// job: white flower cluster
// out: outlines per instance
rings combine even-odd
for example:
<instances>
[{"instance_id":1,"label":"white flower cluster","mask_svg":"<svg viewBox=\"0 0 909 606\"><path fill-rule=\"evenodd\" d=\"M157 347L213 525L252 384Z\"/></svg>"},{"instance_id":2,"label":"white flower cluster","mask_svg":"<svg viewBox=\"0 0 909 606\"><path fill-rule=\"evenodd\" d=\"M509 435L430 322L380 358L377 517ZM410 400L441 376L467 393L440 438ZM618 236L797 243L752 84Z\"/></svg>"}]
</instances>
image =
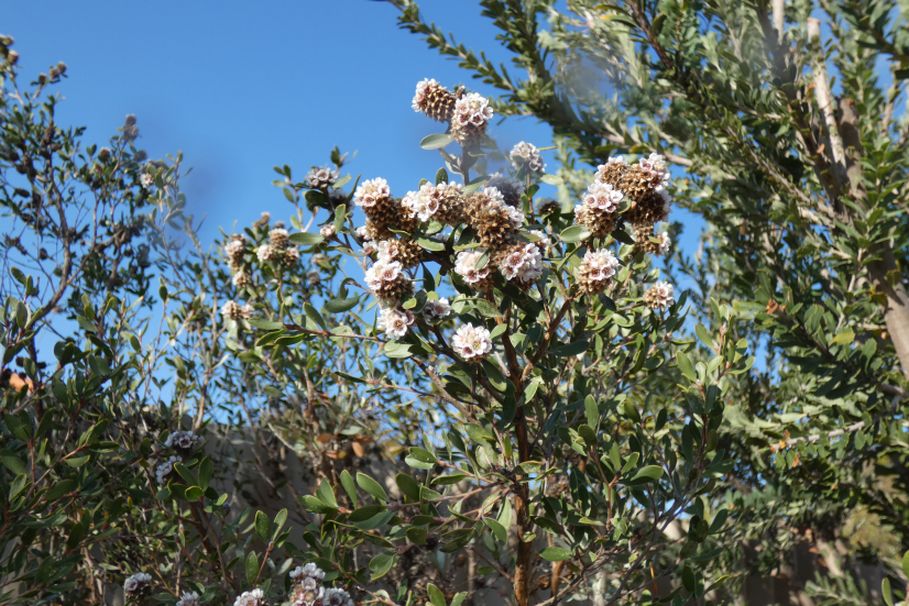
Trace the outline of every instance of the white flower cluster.
<instances>
[{"instance_id":1,"label":"white flower cluster","mask_svg":"<svg viewBox=\"0 0 909 606\"><path fill-rule=\"evenodd\" d=\"M279 225L269 231L269 241L260 245L256 251L256 255L259 262L264 264L273 261L278 261L286 265L291 265L298 261L300 256L299 249L291 243L288 230Z\"/></svg>"},{"instance_id":2,"label":"white flower cluster","mask_svg":"<svg viewBox=\"0 0 909 606\"><path fill-rule=\"evenodd\" d=\"M199 593L192 591L184 592L174 606L200 606L201 603Z\"/></svg>"},{"instance_id":3,"label":"white flower cluster","mask_svg":"<svg viewBox=\"0 0 909 606\"><path fill-rule=\"evenodd\" d=\"M545 170L545 165L543 161L538 148L529 142L521 141L510 150L509 158L514 169L520 175L525 175L538 176L543 174Z\"/></svg>"},{"instance_id":4,"label":"white flower cluster","mask_svg":"<svg viewBox=\"0 0 909 606\"><path fill-rule=\"evenodd\" d=\"M224 251L230 267L235 270L242 266L244 254L246 249L246 239L241 235L235 233L224 246Z\"/></svg>"},{"instance_id":5,"label":"white flower cluster","mask_svg":"<svg viewBox=\"0 0 909 606\"><path fill-rule=\"evenodd\" d=\"M490 264L487 262L484 266L480 267L480 262L484 255L484 252L474 251L463 251L458 253L455 263L454 271L461 276L468 285L475 285L488 278L491 272Z\"/></svg>"},{"instance_id":6,"label":"white flower cluster","mask_svg":"<svg viewBox=\"0 0 909 606\"><path fill-rule=\"evenodd\" d=\"M427 301L423 309L423 313L428 322L437 322L447 317L451 314L451 308L449 300L443 297L433 301Z\"/></svg>"},{"instance_id":7,"label":"white flower cluster","mask_svg":"<svg viewBox=\"0 0 909 606\"><path fill-rule=\"evenodd\" d=\"M644 293L644 299L646 304L653 309L665 309L672 305L674 301L674 290L671 283L664 281L658 281Z\"/></svg>"},{"instance_id":8,"label":"white flower cluster","mask_svg":"<svg viewBox=\"0 0 909 606\"><path fill-rule=\"evenodd\" d=\"M659 254L665 256L669 251L671 247L671 239L668 232L664 231L659 234L660 241L658 251Z\"/></svg>"},{"instance_id":9,"label":"white flower cluster","mask_svg":"<svg viewBox=\"0 0 909 606\"><path fill-rule=\"evenodd\" d=\"M515 280L527 284L539 279L543 272L543 261L541 252L539 247L531 242L514 248L499 261L498 269L507 280Z\"/></svg>"},{"instance_id":10,"label":"white flower cluster","mask_svg":"<svg viewBox=\"0 0 909 606\"><path fill-rule=\"evenodd\" d=\"M671 176L664 156L656 153L651 153L648 157L639 159L638 166L645 171L653 175L653 184L659 188L664 188L668 185Z\"/></svg>"},{"instance_id":11,"label":"white flower cluster","mask_svg":"<svg viewBox=\"0 0 909 606\"><path fill-rule=\"evenodd\" d=\"M427 221L438 211L440 206L438 197L433 195L435 188L432 184L427 182L422 185L418 191L411 191L406 194L401 201L403 206L412 216L417 218L421 221Z\"/></svg>"},{"instance_id":12,"label":"white flower cluster","mask_svg":"<svg viewBox=\"0 0 909 606\"><path fill-rule=\"evenodd\" d=\"M202 437L191 431L174 431L168 436L163 444L165 448L171 448L184 451L192 450L202 442Z\"/></svg>"},{"instance_id":13,"label":"white flower cluster","mask_svg":"<svg viewBox=\"0 0 909 606\"><path fill-rule=\"evenodd\" d=\"M325 167L313 167L306 176L306 185L312 189L326 190L332 186L337 180L339 175L337 170L327 166Z\"/></svg>"},{"instance_id":14,"label":"white flower cluster","mask_svg":"<svg viewBox=\"0 0 909 606\"><path fill-rule=\"evenodd\" d=\"M164 461L156 466L155 471L156 480L159 485L165 484L167 478L173 471L173 467L175 463L182 462L182 457L178 455L172 455Z\"/></svg>"},{"instance_id":15,"label":"white flower cluster","mask_svg":"<svg viewBox=\"0 0 909 606\"><path fill-rule=\"evenodd\" d=\"M378 323L388 337L394 339L402 337L406 334L409 326L414 322L414 318L413 314L406 310L399 310L391 307L379 309Z\"/></svg>"},{"instance_id":16,"label":"white flower cluster","mask_svg":"<svg viewBox=\"0 0 909 606\"><path fill-rule=\"evenodd\" d=\"M582 205L592 209L596 209L608 213L614 213L625 196L622 191L616 188L611 184L598 181L594 181L588 187L582 199ZM579 207L576 207L575 212L577 214Z\"/></svg>"},{"instance_id":17,"label":"white flower cluster","mask_svg":"<svg viewBox=\"0 0 909 606\"><path fill-rule=\"evenodd\" d=\"M233 606L264 606L267 604L264 592L259 588L244 592L235 598Z\"/></svg>"},{"instance_id":18,"label":"white flower cluster","mask_svg":"<svg viewBox=\"0 0 909 606\"><path fill-rule=\"evenodd\" d=\"M593 293L603 290L608 285L608 280L614 276L619 265L619 261L611 251L607 249L588 250L578 268L576 275L579 285L584 292Z\"/></svg>"},{"instance_id":19,"label":"white flower cluster","mask_svg":"<svg viewBox=\"0 0 909 606\"><path fill-rule=\"evenodd\" d=\"M124 593L130 596L142 594L146 592L149 588L152 578L148 573L138 572L127 577L124 582L123 587Z\"/></svg>"},{"instance_id":20,"label":"white flower cluster","mask_svg":"<svg viewBox=\"0 0 909 606\"><path fill-rule=\"evenodd\" d=\"M452 338L452 346L456 354L466 361L473 361L481 359L487 355L492 351L492 343L490 331L483 327L474 325L469 323L461 326L456 330Z\"/></svg>"},{"instance_id":21,"label":"white flower cluster","mask_svg":"<svg viewBox=\"0 0 909 606\"><path fill-rule=\"evenodd\" d=\"M487 199L488 210L499 211L504 211L507 215L514 229L519 228L525 224L525 217L522 211L514 206L507 204L503 194L497 187L484 187L482 192Z\"/></svg>"},{"instance_id":22,"label":"white flower cluster","mask_svg":"<svg viewBox=\"0 0 909 606\"><path fill-rule=\"evenodd\" d=\"M488 99L477 93L468 93L457 99L451 120L451 134L457 141L464 143L476 138L484 133L494 113Z\"/></svg>"},{"instance_id":23,"label":"white flower cluster","mask_svg":"<svg viewBox=\"0 0 909 606\"><path fill-rule=\"evenodd\" d=\"M335 588L326 588L321 585L326 574L313 563L309 563L304 566L295 568L289 575L293 584L289 602L290 606L354 606L354 602L346 590Z\"/></svg>"},{"instance_id":24,"label":"white flower cluster","mask_svg":"<svg viewBox=\"0 0 909 606\"><path fill-rule=\"evenodd\" d=\"M380 256L375 263L366 270L365 275L365 281L367 285L374 293L379 294L389 285L393 285L402 279L410 280L405 274L401 263L397 261L391 261L386 257Z\"/></svg>"},{"instance_id":25,"label":"white flower cluster","mask_svg":"<svg viewBox=\"0 0 909 606\"><path fill-rule=\"evenodd\" d=\"M390 188L386 179L380 177L363 181L355 190L353 198L355 203L362 208L371 208L381 201L391 196Z\"/></svg>"}]
</instances>

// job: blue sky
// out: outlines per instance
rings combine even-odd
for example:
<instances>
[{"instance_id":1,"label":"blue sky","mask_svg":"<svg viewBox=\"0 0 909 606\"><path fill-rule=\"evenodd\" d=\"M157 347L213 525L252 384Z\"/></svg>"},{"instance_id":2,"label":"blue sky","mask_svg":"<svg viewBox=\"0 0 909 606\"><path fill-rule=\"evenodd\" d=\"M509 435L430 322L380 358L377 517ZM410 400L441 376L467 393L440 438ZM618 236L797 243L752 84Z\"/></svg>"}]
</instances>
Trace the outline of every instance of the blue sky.
<instances>
[{"instance_id":1,"label":"blue sky","mask_svg":"<svg viewBox=\"0 0 909 606\"><path fill-rule=\"evenodd\" d=\"M325 163L334 144L354 156L349 169L366 177L385 175L398 195L415 188L421 177L431 178L441 163L437 154L419 149L418 140L440 127L409 109L416 81L429 76L449 85L464 81L480 91L487 90L449 60L426 48L421 39L396 27L396 11L386 3L367 0L334 0L262 3L201 1L140 3L108 0L88 2L4 2L3 32L15 37L23 75L29 78L62 59L68 66L68 78L56 89L66 97L60 108L62 123L87 125L89 141L104 142L130 112L137 115L142 137L139 143L153 158L181 150L192 172L183 183L193 215L206 218L202 238L213 238L219 226L246 225L267 209L278 219L291 212L279 189L272 186L274 164L289 164L301 178L312 164ZM485 48L494 60L507 60L508 54L494 39L495 30L479 13L479 6L465 0L423 0L425 14L455 32L468 46ZM494 133L504 147L524 138L542 145L549 141L549 129L527 118L496 127Z\"/></svg>"}]
</instances>

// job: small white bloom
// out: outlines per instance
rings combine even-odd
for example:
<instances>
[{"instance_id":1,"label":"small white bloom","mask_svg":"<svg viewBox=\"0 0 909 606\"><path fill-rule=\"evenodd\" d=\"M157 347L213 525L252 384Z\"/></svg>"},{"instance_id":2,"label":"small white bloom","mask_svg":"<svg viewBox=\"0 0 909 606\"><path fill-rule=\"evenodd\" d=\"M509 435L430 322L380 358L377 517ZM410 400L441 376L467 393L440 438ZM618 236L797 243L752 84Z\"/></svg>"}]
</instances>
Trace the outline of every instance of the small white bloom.
<instances>
[{"instance_id":1,"label":"small white bloom","mask_svg":"<svg viewBox=\"0 0 909 606\"><path fill-rule=\"evenodd\" d=\"M154 186L154 177L151 173L147 172L143 172L140 176L140 183L142 187L146 189L150 189L153 184Z\"/></svg>"},{"instance_id":2,"label":"small white bloom","mask_svg":"<svg viewBox=\"0 0 909 606\"><path fill-rule=\"evenodd\" d=\"M279 248L283 247L287 244L289 237L289 231L280 227L276 227L269 232L269 239L272 245Z\"/></svg>"},{"instance_id":3,"label":"small white bloom","mask_svg":"<svg viewBox=\"0 0 909 606\"><path fill-rule=\"evenodd\" d=\"M499 270L506 279L511 280L517 279L522 282L527 283L534 281L542 275L542 256L539 248L533 244L527 244L510 252L501 259L499 266Z\"/></svg>"},{"instance_id":4,"label":"small white bloom","mask_svg":"<svg viewBox=\"0 0 909 606\"><path fill-rule=\"evenodd\" d=\"M490 272L490 268L488 262L483 268L478 268L479 262L485 253L476 251L463 251L457 254L454 268L455 272L461 276L467 284L473 285L483 280L489 276Z\"/></svg>"},{"instance_id":5,"label":"small white bloom","mask_svg":"<svg viewBox=\"0 0 909 606\"><path fill-rule=\"evenodd\" d=\"M439 88L442 86L434 79L427 78L418 82L415 89L415 93L412 99L412 109L416 112L421 112L426 98L427 93L430 89Z\"/></svg>"},{"instance_id":6,"label":"small white bloom","mask_svg":"<svg viewBox=\"0 0 909 606\"><path fill-rule=\"evenodd\" d=\"M665 231L660 234L659 252L660 255L667 255L671 247L671 239L668 233Z\"/></svg>"},{"instance_id":7,"label":"small white bloom","mask_svg":"<svg viewBox=\"0 0 909 606\"><path fill-rule=\"evenodd\" d=\"M142 572L138 572L126 578L124 582L123 589L126 594L135 594L140 593L147 589L152 579L150 574Z\"/></svg>"},{"instance_id":8,"label":"small white bloom","mask_svg":"<svg viewBox=\"0 0 909 606\"><path fill-rule=\"evenodd\" d=\"M588 186L585 194L582 199L583 204L590 208L598 209L610 213L614 212L624 197L623 192L610 184L599 181L595 181Z\"/></svg>"},{"instance_id":9,"label":"small white bloom","mask_svg":"<svg viewBox=\"0 0 909 606\"><path fill-rule=\"evenodd\" d=\"M325 591L322 601L322 606L354 606L354 603L347 591L337 588L330 588L325 590Z\"/></svg>"},{"instance_id":10,"label":"small white bloom","mask_svg":"<svg viewBox=\"0 0 909 606\"><path fill-rule=\"evenodd\" d=\"M323 580L326 573L314 563L309 562L303 566L298 566L288 574L294 582L298 582L303 578L308 577L313 578L319 581Z\"/></svg>"},{"instance_id":11,"label":"small white bloom","mask_svg":"<svg viewBox=\"0 0 909 606\"><path fill-rule=\"evenodd\" d=\"M243 593L235 599L233 606L264 606L266 602L264 592L260 589L255 589Z\"/></svg>"},{"instance_id":12,"label":"small white bloom","mask_svg":"<svg viewBox=\"0 0 909 606\"><path fill-rule=\"evenodd\" d=\"M379 326L382 327L387 337L394 339L403 337L407 332L409 326L413 323L414 319L413 314L407 311L403 311L392 308L385 308L380 310L378 321Z\"/></svg>"},{"instance_id":13,"label":"small white bloom","mask_svg":"<svg viewBox=\"0 0 909 606\"><path fill-rule=\"evenodd\" d=\"M306 181L309 188L322 190L327 189L334 184L338 177L338 171L330 167L313 167L307 175Z\"/></svg>"},{"instance_id":14,"label":"small white bloom","mask_svg":"<svg viewBox=\"0 0 909 606\"><path fill-rule=\"evenodd\" d=\"M427 301L424 307L423 312L426 317L429 321L437 321L447 317L451 314L451 307L448 298L441 298L435 301Z\"/></svg>"},{"instance_id":15,"label":"small white bloom","mask_svg":"<svg viewBox=\"0 0 909 606\"><path fill-rule=\"evenodd\" d=\"M176 604L175 606L200 606L200 597L198 593L191 591L189 592L184 592L181 596L180 600Z\"/></svg>"},{"instance_id":16,"label":"small white bloom","mask_svg":"<svg viewBox=\"0 0 909 606\"><path fill-rule=\"evenodd\" d=\"M381 177L363 181L357 188L353 197L355 203L364 208L370 208L376 205L380 201L390 197L391 195L389 186L387 182L384 178Z\"/></svg>"},{"instance_id":17,"label":"small white bloom","mask_svg":"<svg viewBox=\"0 0 909 606\"><path fill-rule=\"evenodd\" d=\"M276 259L279 255L280 250L271 244L262 244L257 249L256 254L258 259L262 264Z\"/></svg>"},{"instance_id":18,"label":"small white bloom","mask_svg":"<svg viewBox=\"0 0 909 606\"><path fill-rule=\"evenodd\" d=\"M390 283L395 281L402 275L403 267L401 263L397 261L390 261L380 258L369 268L365 271L365 280L368 287L375 292L381 289L384 284Z\"/></svg>"},{"instance_id":19,"label":"small white bloom","mask_svg":"<svg viewBox=\"0 0 909 606\"><path fill-rule=\"evenodd\" d=\"M435 194L435 188L432 184L427 182L422 185L418 191L411 191L406 194L402 200L402 206L408 211L410 215L417 218L421 221L427 221L440 209L439 199Z\"/></svg>"},{"instance_id":20,"label":"small white bloom","mask_svg":"<svg viewBox=\"0 0 909 606\"><path fill-rule=\"evenodd\" d=\"M455 332L452 338L452 346L456 354L466 361L470 361L484 357L492 351L492 343L490 333L485 327L472 325L468 323L459 327Z\"/></svg>"},{"instance_id":21,"label":"small white bloom","mask_svg":"<svg viewBox=\"0 0 909 606\"><path fill-rule=\"evenodd\" d=\"M246 320L252 318L253 310L249 303L241 305L229 299L221 308L221 315L226 320Z\"/></svg>"},{"instance_id":22,"label":"small white bloom","mask_svg":"<svg viewBox=\"0 0 909 606\"><path fill-rule=\"evenodd\" d=\"M541 175L545 170L545 165L542 159L538 148L532 144L524 141L521 141L514 146L509 154L509 158L514 169L519 173L528 173L532 175Z\"/></svg>"},{"instance_id":23,"label":"small white bloom","mask_svg":"<svg viewBox=\"0 0 909 606\"><path fill-rule=\"evenodd\" d=\"M665 309L672 305L674 301L674 290L671 283L664 281L658 281L649 289L645 293L643 298L646 304L655 309Z\"/></svg>"},{"instance_id":24,"label":"small white bloom","mask_svg":"<svg viewBox=\"0 0 909 606\"><path fill-rule=\"evenodd\" d=\"M170 433L163 444L165 448L174 448L180 450L190 450L198 445L202 442L202 438L193 432L191 431L175 431Z\"/></svg>"},{"instance_id":25,"label":"small white bloom","mask_svg":"<svg viewBox=\"0 0 909 606\"><path fill-rule=\"evenodd\" d=\"M472 92L464 95L455 102L454 114L452 118L452 127L471 126L477 128L483 128L492 119L494 112L487 99L478 93Z\"/></svg>"},{"instance_id":26,"label":"small white bloom","mask_svg":"<svg viewBox=\"0 0 909 606\"><path fill-rule=\"evenodd\" d=\"M328 223L320 226L320 235L326 239L330 238L335 235L335 228L333 223Z\"/></svg>"},{"instance_id":27,"label":"small white bloom","mask_svg":"<svg viewBox=\"0 0 909 606\"><path fill-rule=\"evenodd\" d=\"M173 455L157 466L155 470L156 481L160 485L165 484L167 478L173 471L174 464L182 461L182 457L177 455Z\"/></svg>"}]
</instances>

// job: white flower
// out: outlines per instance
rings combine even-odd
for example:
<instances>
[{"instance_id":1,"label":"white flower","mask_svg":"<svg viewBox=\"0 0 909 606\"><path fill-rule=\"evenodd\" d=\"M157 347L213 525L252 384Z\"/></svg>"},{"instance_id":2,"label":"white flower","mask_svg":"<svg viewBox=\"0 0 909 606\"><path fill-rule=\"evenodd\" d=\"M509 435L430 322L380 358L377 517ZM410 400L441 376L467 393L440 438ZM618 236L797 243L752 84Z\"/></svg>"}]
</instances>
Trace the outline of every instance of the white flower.
<instances>
[{"instance_id":1,"label":"white flower","mask_svg":"<svg viewBox=\"0 0 909 606\"><path fill-rule=\"evenodd\" d=\"M418 82L416 86L414 95L411 106L415 112L422 113L426 97L428 91L435 88L441 88L441 85L434 79L427 78Z\"/></svg>"},{"instance_id":2,"label":"white flower","mask_svg":"<svg viewBox=\"0 0 909 606\"><path fill-rule=\"evenodd\" d=\"M426 317L429 321L437 321L449 316L451 313L451 307L448 298L441 298L436 301L427 301L424 307L423 312Z\"/></svg>"},{"instance_id":3,"label":"white flower","mask_svg":"<svg viewBox=\"0 0 909 606\"><path fill-rule=\"evenodd\" d=\"M324 580L325 572L318 567L315 563L308 563L303 566L298 566L288 574L293 582L300 582L305 578L311 578L319 581Z\"/></svg>"},{"instance_id":4,"label":"white flower","mask_svg":"<svg viewBox=\"0 0 909 606\"><path fill-rule=\"evenodd\" d=\"M407 311L402 311L392 308L385 308L380 310L378 321L379 326L382 327L387 337L394 339L403 337L407 332L409 326L413 323L414 319L413 314Z\"/></svg>"},{"instance_id":5,"label":"white flower","mask_svg":"<svg viewBox=\"0 0 909 606\"><path fill-rule=\"evenodd\" d=\"M143 188L148 189L154 184L154 177L151 173L147 172L143 172L140 176L140 183Z\"/></svg>"},{"instance_id":6,"label":"white flower","mask_svg":"<svg viewBox=\"0 0 909 606\"><path fill-rule=\"evenodd\" d=\"M313 167L307 175L306 180L308 187L315 189L327 189L334 184L338 177L338 171L330 167Z\"/></svg>"},{"instance_id":7,"label":"white flower","mask_svg":"<svg viewBox=\"0 0 909 606\"><path fill-rule=\"evenodd\" d=\"M256 589L242 593L235 600L233 606L265 606L265 597L264 592L260 589Z\"/></svg>"},{"instance_id":8,"label":"white flower","mask_svg":"<svg viewBox=\"0 0 909 606\"><path fill-rule=\"evenodd\" d=\"M403 268L402 264L397 261L389 261L380 257L365 273L365 280L368 287L374 291L380 290L384 284L395 282L398 278L402 276Z\"/></svg>"},{"instance_id":9,"label":"white flower","mask_svg":"<svg viewBox=\"0 0 909 606\"><path fill-rule=\"evenodd\" d=\"M643 298L646 304L655 309L663 309L671 306L674 301L674 290L672 284L665 281L658 281L649 289L645 293Z\"/></svg>"},{"instance_id":10,"label":"white flower","mask_svg":"<svg viewBox=\"0 0 909 606\"><path fill-rule=\"evenodd\" d=\"M123 585L124 592L127 594L134 594L142 592L148 587L152 579L151 574L140 572L132 575L126 578Z\"/></svg>"},{"instance_id":11,"label":"white flower","mask_svg":"<svg viewBox=\"0 0 909 606\"><path fill-rule=\"evenodd\" d=\"M478 93L473 92L466 94L458 99L455 103L454 114L452 118L452 127L466 127L483 128L492 119L494 112L487 99Z\"/></svg>"},{"instance_id":12,"label":"white flower","mask_svg":"<svg viewBox=\"0 0 909 606\"><path fill-rule=\"evenodd\" d=\"M363 225L356 229L356 236L361 240L365 242L373 239L370 235L370 232L367 226Z\"/></svg>"},{"instance_id":13,"label":"white flower","mask_svg":"<svg viewBox=\"0 0 909 606\"><path fill-rule=\"evenodd\" d=\"M610 213L614 212L624 197L623 192L610 184L599 181L595 181L588 186L585 194L582 199L583 204L588 207L598 209Z\"/></svg>"},{"instance_id":14,"label":"white flower","mask_svg":"<svg viewBox=\"0 0 909 606\"><path fill-rule=\"evenodd\" d=\"M644 170L654 175L654 179L657 184L665 186L670 181L670 175L666 161L664 156L656 153L651 153L648 157L639 159L638 166Z\"/></svg>"},{"instance_id":15,"label":"white flower","mask_svg":"<svg viewBox=\"0 0 909 606\"><path fill-rule=\"evenodd\" d=\"M262 244L257 249L256 254L259 261L265 263L275 259L279 256L280 250L271 244Z\"/></svg>"},{"instance_id":16,"label":"white flower","mask_svg":"<svg viewBox=\"0 0 909 606\"><path fill-rule=\"evenodd\" d=\"M532 144L524 141L521 141L514 146L509 154L509 158L514 169L519 173L528 173L534 175L541 175L545 170L545 165L540 155L538 148Z\"/></svg>"},{"instance_id":17,"label":"white flower","mask_svg":"<svg viewBox=\"0 0 909 606\"><path fill-rule=\"evenodd\" d=\"M354 603L347 591L337 588L330 588L325 591L322 601L322 606L354 606Z\"/></svg>"},{"instance_id":18,"label":"white flower","mask_svg":"<svg viewBox=\"0 0 909 606\"><path fill-rule=\"evenodd\" d=\"M372 179L363 181L356 189L353 199L356 204L364 208L370 208L376 205L380 201L390 197L390 189L387 181L382 177Z\"/></svg>"},{"instance_id":19,"label":"white flower","mask_svg":"<svg viewBox=\"0 0 909 606\"><path fill-rule=\"evenodd\" d=\"M320 235L326 239L330 238L335 235L335 228L333 223L328 223L320 226Z\"/></svg>"},{"instance_id":20,"label":"white flower","mask_svg":"<svg viewBox=\"0 0 909 606\"><path fill-rule=\"evenodd\" d=\"M246 247L246 239L241 235L235 235L225 244L224 249L225 255L228 260L228 264L233 268L238 267L242 262Z\"/></svg>"},{"instance_id":21,"label":"white flower","mask_svg":"<svg viewBox=\"0 0 909 606\"><path fill-rule=\"evenodd\" d=\"M671 245L671 239L668 232L664 231L659 236L660 240L659 247L658 251L660 255L665 255L669 252Z\"/></svg>"},{"instance_id":22,"label":"white flower","mask_svg":"<svg viewBox=\"0 0 909 606\"><path fill-rule=\"evenodd\" d=\"M486 253L475 251L463 251L457 254L454 268L455 272L461 276L467 284L473 285L483 280L489 276L491 270L488 263L482 268L477 267L481 258Z\"/></svg>"},{"instance_id":23,"label":"white flower","mask_svg":"<svg viewBox=\"0 0 909 606\"><path fill-rule=\"evenodd\" d=\"M608 159L606 163L598 166L597 169L597 179L601 180L607 171L614 165L627 165L627 162L623 156L613 156Z\"/></svg>"},{"instance_id":24,"label":"white flower","mask_svg":"<svg viewBox=\"0 0 909 606\"><path fill-rule=\"evenodd\" d=\"M452 346L456 354L465 360L468 361L484 357L492 351L492 343L490 333L487 329L481 326L476 326L468 323L459 327L455 332L452 338Z\"/></svg>"},{"instance_id":25,"label":"white flower","mask_svg":"<svg viewBox=\"0 0 909 606\"><path fill-rule=\"evenodd\" d=\"M528 243L520 247L516 247L502 258L499 264L499 270L506 279L511 280L517 279L525 284L537 280L542 274L542 256L540 250L536 245Z\"/></svg>"},{"instance_id":26,"label":"white flower","mask_svg":"<svg viewBox=\"0 0 909 606\"><path fill-rule=\"evenodd\" d=\"M432 184L427 182L422 185L418 191L411 191L406 194L401 202L403 207L413 216L424 222L429 220L440 208L439 199L435 194L435 188Z\"/></svg>"},{"instance_id":27,"label":"white flower","mask_svg":"<svg viewBox=\"0 0 909 606\"><path fill-rule=\"evenodd\" d=\"M232 277L232 284L238 288L243 288L251 283L251 279L248 273L242 270L235 273Z\"/></svg>"},{"instance_id":28,"label":"white flower","mask_svg":"<svg viewBox=\"0 0 909 606\"><path fill-rule=\"evenodd\" d=\"M198 593L194 592L184 592L181 596L180 600L176 604L175 606L200 606L200 597Z\"/></svg>"},{"instance_id":29,"label":"white flower","mask_svg":"<svg viewBox=\"0 0 909 606\"><path fill-rule=\"evenodd\" d=\"M175 463L182 462L182 457L177 455L173 455L157 466L155 470L156 481L161 485L165 484L167 478L173 471L173 467Z\"/></svg>"},{"instance_id":30,"label":"white flower","mask_svg":"<svg viewBox=\"0 0 909 606\"><path fill-rule=\"evenodd\" d=\"M180 450L189 450L197 446L202 442L202 438L193 432L191 431L175 431L170 433L163 444L165 448L174 448Z\"/></svg>"},{"instance_id":31,"label":"white flower","mask_svg":"<svg viewBox=\"0 0 909 606\"><path fill-rule=\"evenodd\" d=\"M585 254L578 271L590 280L595 281L604 281L614 276L619 265L619 261L611 251L607 249L602 249L593 251L588 250Z\"/></svg>"}]
</instances>

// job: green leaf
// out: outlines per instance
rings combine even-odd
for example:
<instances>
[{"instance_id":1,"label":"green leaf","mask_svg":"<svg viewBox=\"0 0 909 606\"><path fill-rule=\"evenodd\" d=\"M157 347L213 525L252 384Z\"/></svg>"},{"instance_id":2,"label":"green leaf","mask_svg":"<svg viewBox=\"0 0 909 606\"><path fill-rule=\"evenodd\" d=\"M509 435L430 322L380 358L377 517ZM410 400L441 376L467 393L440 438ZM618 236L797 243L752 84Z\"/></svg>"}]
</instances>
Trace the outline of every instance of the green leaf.
<instances>
[{"instance_id":1,"label":"green leaf","mask_svg":"<svg viewBox=\"0 0 909 606\"><path fill-rule=\"evenodd\" d=\"M449 134L443 133L431 134L424 137L420 142L420 147L425 150L431 150L440 149L450 144L454 141L453 137Z\"/></svg>"},{"instance_id":2,"label":"green leaf","mask_svg":"<svg viewBox=\"0 0 909 606\"><path fill-rule=\"evenodd\" d=\"M573 225L564 229L560 234L560 239L565 242L572 243L579 242L587 238L591 235L590 231L585 226L579 225Z\"/></svg>"},{"instance_id":3,"label":"green leaf","mask_svg":"<svg viewBox=\"0 0 909 606\"><path fill-rule=\"evenodd\" d=\"M324 503L329 506L336 509L338 505L334 492L329 482L324 478L320 483L315 495Z\"/></svg>"},{"instance_id":4,"label":"green leaf","mask_svg":"<svg viewBox=\"0 0 909 606\"><path fill-rule=\"evenodd\" d=\"M256 532L262 540L268 540L270 529L270 522L268 517L263 511L256 511L254 523Z\"/></svg>"},{"instance_id":5,"label":"green leaf","mask_svg":"<svg viewBox=\"0 0 909 606\"><path fill-rule=\"evenodd\" d=\"M359 487L379 501L383 503L387 502L388 498L387 494L383 487L374 479L362 472L358 472L356 475L356 482Z\"/></svg>"},{"instance_id":6,"label":"green leaf","mask_svg":"<svg viewBox=\"0 0 909 606\"><path fill-rule=\"evenodd\" d=\"M400 359L411 357L410 349L411 345L393 341L384 343L383 350L387 358Z\"/></svg>"},{"instance_id":7,"label":"green leaf","mask_svg":"<svg viewBox=\"0 0 909 606\"><path fill-rule=\"evenodd\" d=\"M0 462L11 471L14 475L21 475L26 473L26 466L19 458L11 454L2 454L0 457Z\"/></svg>"},{"instance_id":8,"label":"green leaf","mask_svg":"<svg viewBox=\"0 0 909 606\"><path fill-rule=\"evenodd\" d=\"M394 564L395 560L394 556L389 554L378 554L371 559L368 566L371 573L371 581L375 581L383 577L390 571Z\"/></svg>"},{"instance_id":9,"label":"green leaf","mask_svg":"<svg viewBox=\"0 0 909 606\"><path fill-rule=\"evenodd\" d=\"M359 298L357 297L351 297L349 298L335 298L325 302L324 309L330 313L342 313L351 309L357 305Z\"/></svg>"},{"instance_id":10,"label":"green leaf","mask_svg":"<svg viewBox=\"0 0 909 606\"><path fill-rule=\"evenodd\" d=\"M539 556L548 561L561 561L566 560L572 557L572 552L566 548L550 546L542 550Z\"/></svg>"},{"instance_id":11,"label":"green leaf","mask_svg":"<svg viewBox=\"0 0 909 606\"><path fill-rule=\"evenodd\" d=\"M854 341L855 337L854 331L850 328L845 329L840 331L831 339L832 344L842 345L846 345L851 343Z\"/></svg>"},{"instance_id":12,"label":"green leaf","mask_svg":"<svg viewBox=\"0 0 909 606\"><path fill-rule=\"evenodd\" d=\"M651 480L657 480L663 475L663 467L656 465L647 465L638 470L628 483L633 483Z\"/></svg>"},{"instance_id":13,"label":"green leaf","mask_svg":"<svg viewBox=\"0 0 909 606\"><path fill-rule=\"evenodd\" d=\"M289 240L297 244L307 246L321 243L324 239L322 235L316 233L302 232L297 232L290 235Z\"/></svg>"},{"instance_id":14,"label":"green leaf","mask_svg":"<svg viewBox=\"0 0 909 606\"><path fill-rule=\"evenodd\" d=\"M245 572L247 584L251 586L254 584L257 579L259 567L258 555L252 551L247 554L245 561Z\"/></svg>"},{"instance_id":15,"label":"green leaf","mask_svg":"<svg viewBox=\"0 0 909 606\"><path fill-rule=\"evenodd\" d=\"M430 582L427 586L427 594L432 605L433 606L446 606L446 602L445 597L442 591L434 584Z\"/></svg>"}]
</instances>

